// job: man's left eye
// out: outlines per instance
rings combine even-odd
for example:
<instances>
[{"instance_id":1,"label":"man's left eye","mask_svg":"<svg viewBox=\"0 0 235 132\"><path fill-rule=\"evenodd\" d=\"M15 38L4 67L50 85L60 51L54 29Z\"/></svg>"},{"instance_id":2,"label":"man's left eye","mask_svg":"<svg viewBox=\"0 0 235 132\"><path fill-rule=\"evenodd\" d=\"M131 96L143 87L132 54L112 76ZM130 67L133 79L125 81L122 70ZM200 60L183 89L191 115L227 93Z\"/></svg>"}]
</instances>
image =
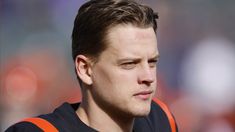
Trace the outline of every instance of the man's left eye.
<instances>
[{"instance_id":1,"label":"man's left eye","mask_svg":"<svg viewBox=\"0 0 235 132\"><path fill-rule=\"evenodd\" d=\"M157 60L152 60L148 62L150 67L156 67L157 63Z\"/></svg>"}]
</instances>

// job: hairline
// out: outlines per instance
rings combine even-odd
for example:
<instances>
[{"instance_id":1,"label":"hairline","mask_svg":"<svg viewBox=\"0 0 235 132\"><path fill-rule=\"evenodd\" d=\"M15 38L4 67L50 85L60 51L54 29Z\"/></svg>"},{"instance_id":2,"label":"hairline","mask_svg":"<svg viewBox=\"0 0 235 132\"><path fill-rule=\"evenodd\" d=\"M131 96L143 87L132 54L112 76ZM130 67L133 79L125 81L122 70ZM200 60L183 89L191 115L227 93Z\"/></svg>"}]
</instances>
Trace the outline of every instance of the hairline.
<instances>
[{"instance_id":1,"label":"hairline","mask_svg":"<svg viewBox=\"0 0 235 132\"><path fill-rule=\"evenodd\" d=\"M110 31L111 33L113 28L114 29L120 26L128 26L128 25L138 28L144 29L148 28L152 28L156 35L156 31L154 29L153 25L149 24L148 25L144 25L144 26L129 22L130 23L114 23L108 26L104 33L105 35L103 37L103 43L105 47L106 48L102 51L101 51L99 55L95 57L90 55L83 55L89 58L91 60L92 64L94 64L98 62L102 53L109 48L111 41L110 43L109 37Z\"/></svg>"}]
</instances>

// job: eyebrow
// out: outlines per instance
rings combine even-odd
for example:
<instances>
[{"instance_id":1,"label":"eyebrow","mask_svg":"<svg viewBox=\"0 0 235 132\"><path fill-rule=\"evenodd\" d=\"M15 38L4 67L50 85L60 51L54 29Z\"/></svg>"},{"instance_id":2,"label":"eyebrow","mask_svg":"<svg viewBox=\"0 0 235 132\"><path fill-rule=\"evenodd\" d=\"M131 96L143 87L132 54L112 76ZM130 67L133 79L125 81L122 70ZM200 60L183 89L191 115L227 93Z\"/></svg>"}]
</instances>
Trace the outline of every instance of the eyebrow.
<instances>
[{"instance_id":1,"label":"eyebrow","mask_svg":"<svg viewBox=\"0 0 235 132\"><path fill-rule=\"evenodd\" d=\"M117 60L118 65L119 64L125 62L134 61L132 62L137 62L141 60L141 58L133 57L128 57L130 58L125 58ZM156 56L155 54L155 56L148 59L149 60L158 60L160 56L158 53Z\"/></svg>"},{"instance_id":2,"label":"eyebrow","mask_svg":"<svg viewBox=\"0 0 235 132\"><path fill-rule=\"evenodd\" d=\"M118 65L119 64L127 62L138 62L142 59L138 58L123 58L125 59L121 59L117 60Z\"/></svg>"}]
</instances>

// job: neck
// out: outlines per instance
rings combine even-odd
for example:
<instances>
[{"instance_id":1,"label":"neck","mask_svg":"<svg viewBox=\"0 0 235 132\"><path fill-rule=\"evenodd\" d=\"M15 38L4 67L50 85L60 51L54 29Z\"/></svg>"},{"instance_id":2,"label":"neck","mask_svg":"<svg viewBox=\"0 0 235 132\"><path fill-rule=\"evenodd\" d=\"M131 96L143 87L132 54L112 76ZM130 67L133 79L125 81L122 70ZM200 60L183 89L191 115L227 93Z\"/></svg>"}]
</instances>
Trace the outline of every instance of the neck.
<instances>
[{"instance_id":1,"label":"neck","mask_svg":"<svg viewBox=\"0 0 235 132\"><path fill-rule=\"evenodd\" d=\"M87 99L82 99L82 101L77 111L76 112L81 121L87 125L99 131L105 131L124 132L131 132L133 128L134 120L134 118L132 117L126 117L119 114L111 113L112 112L107 112L98 106L94 101Z\"/></svg>"}]
</instances>

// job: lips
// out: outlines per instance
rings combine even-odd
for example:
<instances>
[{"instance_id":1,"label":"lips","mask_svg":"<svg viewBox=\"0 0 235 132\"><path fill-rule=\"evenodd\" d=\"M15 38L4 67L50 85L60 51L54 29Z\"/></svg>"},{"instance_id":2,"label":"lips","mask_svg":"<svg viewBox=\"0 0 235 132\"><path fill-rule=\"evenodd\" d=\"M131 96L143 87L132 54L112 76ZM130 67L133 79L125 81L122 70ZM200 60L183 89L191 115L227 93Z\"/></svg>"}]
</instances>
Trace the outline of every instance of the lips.
<instances>
[{"instance_id":1,"label":"lips","mask_svg":"<svg viewBox=\"0 0 235 132\"><path fill-rule=\"evenodd\" d=\"M133 95L136 97L143 100L146 100L150 98L152 93L154 92L152 91L143 91L139 92Z\"/></svg>"}]
</instances>

